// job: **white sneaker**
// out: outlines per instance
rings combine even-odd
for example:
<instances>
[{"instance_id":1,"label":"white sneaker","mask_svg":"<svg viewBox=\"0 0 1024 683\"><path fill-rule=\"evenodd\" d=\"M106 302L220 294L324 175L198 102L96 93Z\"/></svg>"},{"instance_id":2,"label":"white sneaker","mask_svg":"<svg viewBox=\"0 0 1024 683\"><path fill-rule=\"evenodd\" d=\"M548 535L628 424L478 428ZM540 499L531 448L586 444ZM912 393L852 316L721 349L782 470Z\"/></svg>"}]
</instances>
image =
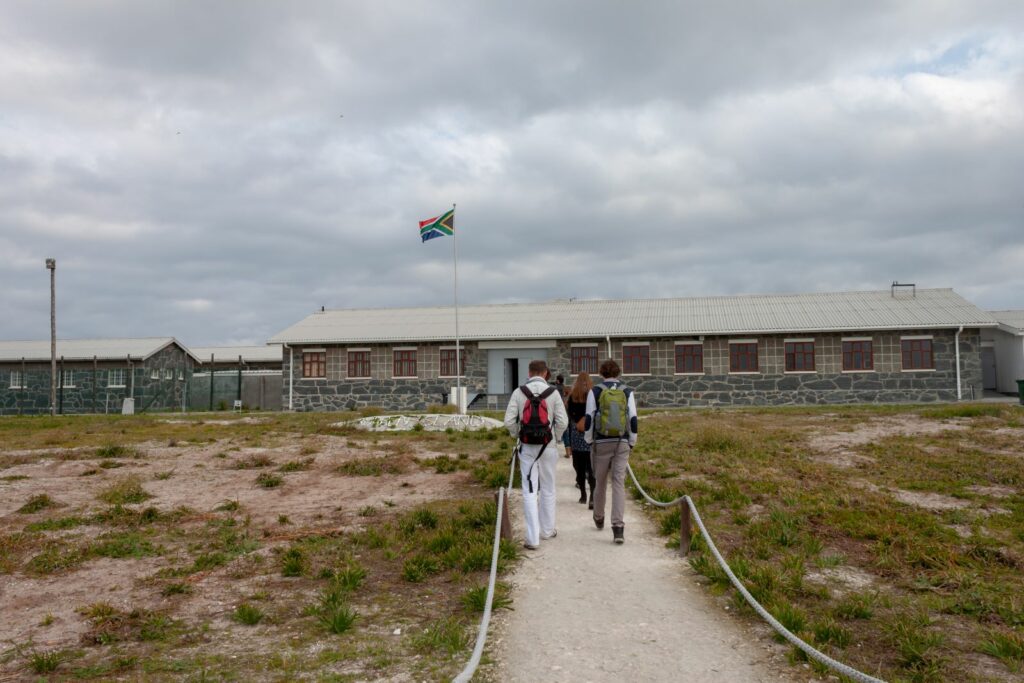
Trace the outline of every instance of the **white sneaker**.
<instances>
[{"instance_id":1,"label":"white sneaker","mask_svg":"<svg viewBox=\"0 0 1024 683\"><path fill-rule=\"evenodd\" d=\"M539 545L534 545L524 542L523 547L528 550L535 550L539 549Z\"/></svg>"},{"instance_id":2,"label":"white sneaker","mask_svg":"<svg viewBox=\"0 0 1024 683\"><path fill-rule=\"evenodd\" d=\"M549 534L542 534L541 537L544 540L550 539L556 537L557 535L557 529L555 529Z\"/></svg>"}]
</instances>

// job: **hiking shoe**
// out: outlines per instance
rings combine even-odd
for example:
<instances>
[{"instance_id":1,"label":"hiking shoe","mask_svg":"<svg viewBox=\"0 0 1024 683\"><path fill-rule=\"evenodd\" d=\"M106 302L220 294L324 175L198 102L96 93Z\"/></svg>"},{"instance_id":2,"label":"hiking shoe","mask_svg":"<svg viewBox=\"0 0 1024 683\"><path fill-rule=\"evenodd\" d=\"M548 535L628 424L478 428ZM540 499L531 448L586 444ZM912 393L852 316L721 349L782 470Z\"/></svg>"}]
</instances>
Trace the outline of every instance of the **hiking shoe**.
<instances>
[{"instance_id":1,"label":"hiking shoe","mask_svg":"<svg viewBox=\"0 0 1024 683\"><path fill-rule=\"evenodd\" d=\"M545 540L555 538L557 535L557 529L555 529L549 534L542 534L540 538Z\"/></svg>"},{"instance_id":2,"label":"hiking shoe","mask_svg":"<svg viewBox=\"0 0 1024 683\"><path fill-rule=\"evenodd\" d=\"M583 491L578 501L581 504L586 504L587 502L587 495L585 491Z\"/></svg>"},{"instance_id":3,"label":"hiking shoe","mask_svg":"<svg viewBox=\"0 0 1024 683\"><path fill-rule=\"evenodd\" d=\"M527 543L529 542L524 542L523 547L528 550L535 550L539 549L539 545L534 545Z\"/></svg>"},{"instance_id":4,"label":"hiking shoe","mask_svg":"<svg viewBox=\"0 0 1024 683\"><path fill-rule=\"evenodd\" d=\"M603 518L599 519L598 518L594 518L594 522L597 529L599 530L603 530L604 526L604 520Z\"/></svg>"},{"instance_id":5,"label":"hiking shoe","mask_svg":"<svg viewBox=\"0 0 1024 683\"><path fill-rule=\"evenodd\" d=\"M613 535L613 540L615 544L624 544L624 527L612 527Z\"/></svg>"}]
</instances>

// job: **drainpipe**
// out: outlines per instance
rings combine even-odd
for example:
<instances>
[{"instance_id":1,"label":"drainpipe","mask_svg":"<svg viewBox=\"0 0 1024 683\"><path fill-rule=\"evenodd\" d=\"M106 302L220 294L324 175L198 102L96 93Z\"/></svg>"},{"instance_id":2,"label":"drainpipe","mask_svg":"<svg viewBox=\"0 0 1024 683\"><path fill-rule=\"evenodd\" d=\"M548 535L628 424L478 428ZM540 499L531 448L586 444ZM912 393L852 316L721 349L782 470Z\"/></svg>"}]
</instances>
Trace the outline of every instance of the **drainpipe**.
<instances>
[{"instance_id":1,"label":"drainpipe","mask_svg":"<svg viewBox=\"0 0 1024 683\"><path fill-rule=\"evenodd\" d=\"M964 327L961 325L955 335L955 349L956 371L957 397L958 401L962 399L961 375L959 337L963 331Z\"/></svg>"},{"instance_id":2,"label":"drainpipe","mask_svg":"<svg viewBox=\"0 0 1024 683\"><path fill-rule=\"evenodd\" d=\"M288 344L284 344L284 348L289 349L289 381L288 385L289 387L288 410L293 411L293 394L294 360L293 349Z\"/></svg>"},{"instance_id":3,"label":"drainpipe","mask_svg":"<svg viewBox=\"0 0 1024 683\"><path fill-rule=\"evenodd\" d=\"M610 359L612 358L612 347L610 339L610 335L606 335L607 351L607 358Z\"/></svg>"}]
</instances>

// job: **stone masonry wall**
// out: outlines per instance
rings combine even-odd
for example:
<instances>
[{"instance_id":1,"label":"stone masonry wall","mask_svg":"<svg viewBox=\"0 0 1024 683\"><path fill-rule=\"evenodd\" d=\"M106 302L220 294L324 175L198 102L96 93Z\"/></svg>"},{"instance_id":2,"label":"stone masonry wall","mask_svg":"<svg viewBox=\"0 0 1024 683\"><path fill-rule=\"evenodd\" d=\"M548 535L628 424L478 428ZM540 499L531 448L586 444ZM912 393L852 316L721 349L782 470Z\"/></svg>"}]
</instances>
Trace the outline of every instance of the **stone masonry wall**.
<instances>
[{"instance_id":1,"label":"stone masonry wall","mask_svg":"<svg viewBox=\"0 0 1024 683\"><path fill-rule=\"evenodd\" d=\"M704 373L692 375L676 375L674 362L675 342L696 341L695 337L640 339L634 341L650 343L650 375L624 375L623 379L636 390L639 403L648 406L772 405L811 404L928 402L956 400L954 331L907 330L896 333L801 334L757 337L759 369L756 373L729 373L729 337L708 337L703 340ZM963 398L981 397L980 335L977 329L964 331L960 336L961 380ZM935 370L929 371L902 371L901 336L932 335ZM846 372L842 370L841 342L843 337L865 337L873 339L874 371ZM815 343L815 370L811 372L785 372L784 350L786 339L813 339ZM571 380L571 346L586 341L561 342L549 360L553 375L562 372ZM635 340L612 339L612 355L621 364L622 346ZM607 357L607 341L595 339L599 362ZM738 335L732 339L755 339L749 335Z\"/></svg>"},{"instance_id":2,"label":"stone masonry wall","mask_svg":"<svg viewBox=\"0 0 1024 683\"><path fill-rule=\"evenodd\" d=\"M136 400L136 412L145 409L152 411L181 409L182 393L192 374L192 359L177 346L171 345L144 362L134 361L130 370L128 360L99 362L95 366L91 361L63 363L63 371L72 373L71 382L62 387L58 383L57 404L59 414L106 413L120 413L123 400L132 389L132 376L134 372L134 396ZM22 363L0 363L0 415L44 414L49 412L50 383L50 364L35 362L24 365L25 388L11 388L11 372L22 372ZM110 370L124 370L124 386L110 385ZM62 379L60 362L58 362L58 377Z\"/></svg>"},{"instance_id":3,"label":"stone masonry wall","mask_svg":"<svg viewBox=\"0 0 1024 683\"><path fill-rule=\"evenodd\" d=\"M703 340L704 373L693 375L675 375L674 352L676 341L697 341L694 337L612 340L612 356L621 363L623 345L632 341L650 343L650 374L623 377L637 392L638 401L645 406L763 405L928 402L956 400L954 331L907 330L894 333L866 333L777 335L757 337L759 369L755 374L729 373L729 336L708 337ZM440 344L418 344L417 349L417 379L392 378L392 350L402 344L362 346L371 349L372 379L347 379L347 346L316 347L327 349L327 378L302 379L302 348L293 349L295 365L292 369L287 348L284 354L283 406L288 406L289 372L293 372L294 410L343 410L375 405L387 410L420 410L443 401L455 380L438 378ZM981 396L980 331L965 330L960 337L962 393L965 400ZM902 371L901 336L933 336L934 371ZM873 340L874 371L843 372L841 350L843 337L867 337ZM785 371L784 347L786 338L815 340L815 371L795 374ZM487 354L473 342L466 344L466 370L463 382L470 394L487 392ZM564 374L571 385L571 346L590 342L598 347L598 362L608 357L605 339L562 341L548 353L552 375ZM751 335L739 335L733 338L753 339Z\"/></svg>"},{"instance_id":4,"label":"stone masonry wall","mask_svg":"<svg viewBox=\"0 0 1024 683\"><path fill-rule=\"evenodd\" d=\"M289 375L291 375L293 407L295 411L314 411L351 410L366 406L374 406L393 411L421 411L433 404L441 404L446 401L450 388L455 386L455 377L443 378L439 376L441 347L450 348L452 344L398 344L394 345L367 345L353 346L325 345L304 347L326 349L326 378L302 378L302 346L284 350L282 393L282 406L289 406ZM462 381L469 395L486 392L487 353L479 350L474 342L465 345L465 366ZM394 378L393 373L393 348L417 348L417 378ZM371 349L371 378L348 378L348 353L349 349ZM294 355L294 368L290 362Z\"/></svg>"}]
</instances>

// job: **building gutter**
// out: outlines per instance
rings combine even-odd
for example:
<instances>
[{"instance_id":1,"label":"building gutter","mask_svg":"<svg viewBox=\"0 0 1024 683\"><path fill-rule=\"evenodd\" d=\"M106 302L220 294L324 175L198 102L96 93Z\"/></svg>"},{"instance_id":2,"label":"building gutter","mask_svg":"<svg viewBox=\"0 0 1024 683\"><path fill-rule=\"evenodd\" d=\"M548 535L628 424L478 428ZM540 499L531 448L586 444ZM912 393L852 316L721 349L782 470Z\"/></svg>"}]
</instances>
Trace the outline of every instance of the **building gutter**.
<instances>
[{"instance_id":1,"label":"building gutter","mask_svg":"<svg viewBox=\"0 0 1024 683\"><path fill-rule=\"evenodd\" d=\"M294 360L293 349L287 344L283 344L283 347L289 351L289 384L288 382L289 389L288 410L293 411L293 388L294 366L293 368Z\"/></svg>"},{"instance_id":2,"label":"building gutter","mask_svg":"<svg viewBox=\"0 0 1024 683\"><path fill-rule=\"evenodd\" d=\"M610 359L612 358L612 347L610 337L610 335L606 335L607 351L607 358Z\"/></svg>"},{"instance_id":3,"label":"building gutter","mask_svg":"<svg viewBox=\"0 0 1024 683\"><path fill-rule=\"evenodd\" d=\"M963 332L964 326L961 324L955 335L955 350L957 397L958 401L962 399L961 373L960 360L959 336Z\"/></svg>"}]
</instances>

